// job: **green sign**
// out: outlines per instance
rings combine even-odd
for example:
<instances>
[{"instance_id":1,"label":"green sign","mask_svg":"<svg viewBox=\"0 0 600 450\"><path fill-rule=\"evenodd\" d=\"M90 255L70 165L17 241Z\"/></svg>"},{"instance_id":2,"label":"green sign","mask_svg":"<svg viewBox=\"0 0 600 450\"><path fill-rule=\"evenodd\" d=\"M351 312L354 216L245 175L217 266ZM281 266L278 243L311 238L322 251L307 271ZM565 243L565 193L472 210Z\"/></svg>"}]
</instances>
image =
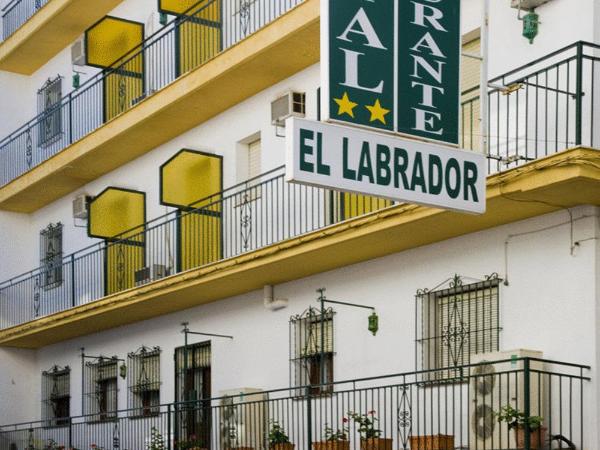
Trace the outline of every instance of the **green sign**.
<instances>
[{"instance_id":1,"label":"green sign","mask_svg":"<svg viewBox=\"0 0 600 450\"><path fill-rule=\"evenodd\" d=\"M391 131L458 145L459 126L460 62L461 46L460 23L460 1L453 0L323 0L322 5L322 29L323 111L326 119Z\"/></svg>"}]
</instances>

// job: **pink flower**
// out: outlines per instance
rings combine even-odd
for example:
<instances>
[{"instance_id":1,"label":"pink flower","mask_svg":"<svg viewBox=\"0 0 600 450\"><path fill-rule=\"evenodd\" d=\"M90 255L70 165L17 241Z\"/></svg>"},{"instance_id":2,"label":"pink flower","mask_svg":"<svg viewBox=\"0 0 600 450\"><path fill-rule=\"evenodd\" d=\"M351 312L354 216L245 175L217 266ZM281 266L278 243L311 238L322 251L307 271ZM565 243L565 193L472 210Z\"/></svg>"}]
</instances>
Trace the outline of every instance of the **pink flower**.
<instances>
[{"instance_id":1,"label":"pink flower","mask_svg":"<svg viewBox=\"0 0 600 450\"><path fill-rule=\"evenodd\" d=\"M367 413L370 415L375 415L376 413L376 411L374 410L372 410Z\"/></svg>"}]
</instances>

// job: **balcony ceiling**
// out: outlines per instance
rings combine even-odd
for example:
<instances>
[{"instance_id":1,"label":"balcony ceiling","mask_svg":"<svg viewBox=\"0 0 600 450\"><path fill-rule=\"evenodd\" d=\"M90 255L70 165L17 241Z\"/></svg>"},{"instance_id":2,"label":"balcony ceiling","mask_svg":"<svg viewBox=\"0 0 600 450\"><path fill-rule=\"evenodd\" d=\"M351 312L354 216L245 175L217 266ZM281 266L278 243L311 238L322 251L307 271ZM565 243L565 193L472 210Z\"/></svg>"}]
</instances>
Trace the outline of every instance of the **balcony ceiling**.
<instances>
[{"instance_id":1,"label":"balcony ceiling","mask_svg":"<svg viewBox=\"0 0 600 450\"><path fill-rule=\"evenodd\" d=\"M89 27L106 15L123 0L103 0L99 1L81 0L51 0L7 39L0 43L0 70L8 71L30 76L58 53L72 43Z\"/></svg>"},{"instance_id":2,"label":"balcony ceiling","mask_svg":"<svg viewBox=\"0 0 600 450\"><path fill-rule=\"evenodd\" d=\"M191 71L155 94L0 189L0 209L18 212L30 213L66 195L93 180L121 166L267 88L318 62L319 58L319 0L306 0L298 6L247 38L196 69Z\"/></svg>"},{"instance_id":3,"label":"balcony ceiling","mask_svg":"<svg viewBox=\"0 0 600 450\"><path fill-rule=\"evenodd\" d=\"M266 284L279 284L337 268L544 214L565 208L581 205L600 205L600 151L578 148L558 153L488 178L487 189L488 210L484 215L468 215L427 207L412 205L401 205L360 217L234 258L185 272L84 305L5 330L0 331L0 346L35 348L151 318L260 289Z\"/></svg>"}]
</instances>

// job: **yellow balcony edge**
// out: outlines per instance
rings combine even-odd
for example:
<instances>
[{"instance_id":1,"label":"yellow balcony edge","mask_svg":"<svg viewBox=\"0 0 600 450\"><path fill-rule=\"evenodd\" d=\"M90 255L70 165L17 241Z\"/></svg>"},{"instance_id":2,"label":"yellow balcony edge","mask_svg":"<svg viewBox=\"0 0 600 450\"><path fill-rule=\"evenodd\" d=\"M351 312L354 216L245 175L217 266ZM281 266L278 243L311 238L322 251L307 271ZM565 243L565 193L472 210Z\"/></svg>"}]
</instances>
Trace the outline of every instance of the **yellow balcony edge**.
<instances>
[{"instance_id":1,"label":"yellow balcony edge","mask_svg":"<svg viewBox=\"0 0 600 450\"><path fill-rule=\"evenodd\" d=\"M587 204L600 205L600 150L577 148L553 155L489 178L487 191L488 211L482 216L466 215L434 208L407 204L398 205L236 257L176 275L84 305L11 328L0 332L0 345L33 348L174 312L258 289L265 284L279 284L356 263L543 214L564 208Z\"/></svg>"},{"instance_id":2,"label":"yellow balcony edge","mask_svg":"<svg viewBox=\"0 0 600 450\"><path fill-rule=\"evenodd\" d=\"M58 153L41 164L0 188L0 209L29 213L36 210L193 128L240 102L319 61L319 0L306 0L252 35L236 44L203 65L187 73L180 78ZM292 51L299 52L295 58L284 57Z\"/></svg>"},{"instance_id":3,"label":"yellow balcony edge","mask_svg":"<svg viewBox=\"0 0 600 450\"><path fill-rule=\"evenodd\" d=\"M69 45L91 25L108 13L124 0L106 0L90 2L89 0L51 0L32 16L26 22L4 41L0 43L0 69L25 75L31 75L59 52Z\"/></svg>"}]
</instances>

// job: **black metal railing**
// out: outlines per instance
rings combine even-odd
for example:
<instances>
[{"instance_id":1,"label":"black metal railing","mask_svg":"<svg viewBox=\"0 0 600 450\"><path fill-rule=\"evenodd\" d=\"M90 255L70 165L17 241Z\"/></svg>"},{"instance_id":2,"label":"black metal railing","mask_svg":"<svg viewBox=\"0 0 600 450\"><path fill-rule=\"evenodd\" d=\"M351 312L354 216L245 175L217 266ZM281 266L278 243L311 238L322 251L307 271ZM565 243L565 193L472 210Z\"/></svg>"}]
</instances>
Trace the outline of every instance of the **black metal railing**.
<instances>
[{"instance_id":1,"label":"black metal railing","mask_svg":"<svg viewBox=\"0 0 600 450\"><path fill-rule=\"evenodd\" d=\"M598 52L600 45L579 41L491 80L489 85L488 132L489 173L496 173L545 156L576 146L598 147L599 140L596 122L600 107L597 81L600 70ZM480 103L478 91L471 90L463 96L461 117L462 133L461 145L465 148L480 150Z\"/></svg>"},{"instance_id":2,"label":"black metal railing","mask_svg":"<svg viewBox=\"0 0 600 450\"><path fill-rule=\"evenodd\" d=\"M290 450L294 449L319 450L380 449L443 450L526 449L549 448L550 441L556 441L561 448L594 448L586 426L592 420L586 415L593 410L594 399L588 392L587 366L530 358L487 361L458 367L456 378L439 380L434 371L414 372L337 382L327 386L328 395L313 395L315 386L305 386L163 405L143 414L141 409L114 412L113 419L99 422L92 416L70 417L57 427L52 420L0 426L0 450L85 449L143 450L163 446L166 450L205 449ZM524 414L524 421L536 416L541 418L541 429L509 429L505 423L498 422L496 414L508 405ZM275 445L268 437L275 423L289 439L290 446ZM368 418L373 424L368 435L360 432L358 423L351 418L354 414ZM338 440L327 444L327 428L340 432Z\"/></svg>"},{"instance_id":3,"label":"black metal railing","mask_svg":"<svg viewBox=\"0 0 600 450\"><path fill-rule=\"evenodd\" d=\"M64 257L59 271L56 265L40 267L0 284L0 330L99 299L105 296L154 281L162 277L223 260L326 227L335 223L389 206L391 202L371 197L341 193L319 188L287 183L284 178L284 168L280 167L198 202L185 211L176 211L153 220L110 241L96 244ZM47 271L62 274L62 278L48 285L44 282Z\"/></svg>"},{"instance_id":4,"label":"black metal railing","mask_svg":"<svg viewBox=\"0 0 600 450\"><path fill-rule=\"evenodd\" d=\"M0 186L6 184L45 161L71 144L87 135L120 114L132 108L144 99L173 82L182 75L202 65L215 56L261 28L302 2L302 0L211 0L200 2L202 6L194 6L184 15L172 21L166 26L144 40L143 44L115 62L112 68L104 70L91 78L78 89L65 96L61 101L44 111L0 141ZM52 140L43 139L45 129L54 130Z\"/></svg>"},{"instance_id":5,"label":"black metal railing","mask_svg":"<svg viewBox=\"0 0 600 450\"><path fill-rule=\"evenodd\" d=\"M2 10L2 39L5 40L13 34L25 23L40 9L51 0L13 0L6 5Z\"/></svg>"}]
</instances>

